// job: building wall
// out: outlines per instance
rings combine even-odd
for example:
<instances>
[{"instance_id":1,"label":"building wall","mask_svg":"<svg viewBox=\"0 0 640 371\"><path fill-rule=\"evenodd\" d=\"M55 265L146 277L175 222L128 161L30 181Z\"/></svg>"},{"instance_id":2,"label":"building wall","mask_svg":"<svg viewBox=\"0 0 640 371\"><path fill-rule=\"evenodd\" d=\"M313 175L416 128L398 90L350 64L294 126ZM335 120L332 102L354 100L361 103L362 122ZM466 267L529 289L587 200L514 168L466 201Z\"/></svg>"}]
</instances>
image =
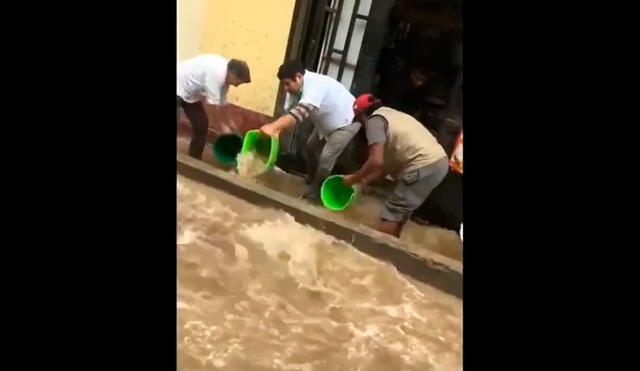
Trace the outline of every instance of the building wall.
<instances>
[{"instance_id":1,"label":"building wall","mask_svg":"<svg viewBox=\"0 0 640 371\"><path fill-rule=\"evenodd\" d=\"M179 61L190 58L199 54L201 46L204 16L204 11L206 0L177 0L177 61Z\"/></svg>"},{"instance_id":2,"label":"building wall","mask_svg":"<svg viewBox=\"0 0 640 371\"><path fill-rule=\"evenodd\" d=\"M235 88L231 86L228 97L229 102L247 109L270 116L273 114L278 90L277 68L284 61L295 2L295 0L200 0L205 2L204 11L204 19L200 44L200 53L218 53L227 57L245 60L249 65L253 82Z\"/></svg>"},{"instance_id":3,"label":"building wall","mask_svg":"<svg viewBox=\"0 0 640 371\"><path fill-rule=\"evenodd\" d=\"M209 118L209 143L221 134L233 132L243 134L249 130L255 129L272 120L277 96L279 82L276 76L277 68L284 61L294 8L296 0L177 0L177 62L204 53L214 53L247 61L251 70L252 82L238 87L230 87L228 97L229 104L224 106L203 105ZM178 137L190 136L191 124L181 110L178 126Z\"/></svg>"}]
</instances>

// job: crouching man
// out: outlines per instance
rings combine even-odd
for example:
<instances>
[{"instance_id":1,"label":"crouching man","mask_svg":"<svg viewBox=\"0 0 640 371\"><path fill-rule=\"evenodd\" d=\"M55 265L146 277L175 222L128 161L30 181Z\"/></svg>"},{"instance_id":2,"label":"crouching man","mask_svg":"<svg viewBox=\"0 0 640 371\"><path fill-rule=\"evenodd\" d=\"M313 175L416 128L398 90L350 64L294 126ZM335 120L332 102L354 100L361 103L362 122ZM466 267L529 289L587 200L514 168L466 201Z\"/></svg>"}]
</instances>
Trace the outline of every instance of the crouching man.
<instances>
[{"instance_id":1,"label":"crouching man","mask_svg":"<svg viewBox=\"0 0 640 371\"><path fill-rule=\"evenodd\" d=\"M346 185L358 184L365 185L379 178L390 175L396 180L396 186L391 196L387 199L380 216L381 221L378 229L382 232L399 237L401 230L413 211L419 207L444 178L448 170L449 162L445 151L432 134L418 121L410 115L382 105L380 100L370 94L364 94L357 98L353 108L357 120L364 123L369 148L367 160L360 170L343 178Z\"/></svg>"}]
</instances>

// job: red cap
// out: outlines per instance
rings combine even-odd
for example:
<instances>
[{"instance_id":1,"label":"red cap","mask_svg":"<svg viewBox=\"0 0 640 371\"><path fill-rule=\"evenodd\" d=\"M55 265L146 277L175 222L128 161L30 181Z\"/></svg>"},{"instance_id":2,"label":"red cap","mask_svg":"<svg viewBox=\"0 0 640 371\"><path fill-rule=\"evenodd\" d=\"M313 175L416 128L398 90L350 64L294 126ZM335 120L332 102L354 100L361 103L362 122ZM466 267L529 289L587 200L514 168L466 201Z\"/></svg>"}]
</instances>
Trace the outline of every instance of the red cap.
<instances>
[{"instance_id":1,"label":"red cap","mask_svg":"<svg viewBox=\"0 0 640 371\"><path fill-rule=\"evenodd\" d=\"M354 110L355 112L362 111L366 109L376 103L380 102L380 100L368 92L367 94L363 94L358 97L355 101L354 106Z\"/></svg>"}]
</instances>

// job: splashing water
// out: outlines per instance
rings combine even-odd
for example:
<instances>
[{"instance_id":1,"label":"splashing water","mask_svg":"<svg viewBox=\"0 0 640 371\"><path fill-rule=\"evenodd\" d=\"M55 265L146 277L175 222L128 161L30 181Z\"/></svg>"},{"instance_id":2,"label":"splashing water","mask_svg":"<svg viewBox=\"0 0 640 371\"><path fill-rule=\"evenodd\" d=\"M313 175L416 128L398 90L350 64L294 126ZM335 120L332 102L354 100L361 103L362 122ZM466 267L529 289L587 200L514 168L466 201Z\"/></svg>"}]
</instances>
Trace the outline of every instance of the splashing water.
<instances>
[{"instance_id":1,"label":"splashing water","mask_svg":"<svg viewBox=\"0 0 640 371\"><path fill-rule=\"evenodd\" d=\"M256 152L250 151L252 152L243 153L239 154L237 158L238 168L238 172L239 176L246 178L251 178L264 173L267 169L266 163L265 159L255 153Z\"/></svg>"},{"instance_id":2,"label":"splashing water","mask_svg":"<svg viewBox=\"0 0 640 371\"><path fill-rule=\"evenodd\" d=\"M294 221L291 216L281 211L259 208L244 201L178 176L178 370L295 370L314 371L461 370L461 301L426 285L412 281L397 272L394 267L363 254L348 244Z\"/></svg>"}]
</instances>

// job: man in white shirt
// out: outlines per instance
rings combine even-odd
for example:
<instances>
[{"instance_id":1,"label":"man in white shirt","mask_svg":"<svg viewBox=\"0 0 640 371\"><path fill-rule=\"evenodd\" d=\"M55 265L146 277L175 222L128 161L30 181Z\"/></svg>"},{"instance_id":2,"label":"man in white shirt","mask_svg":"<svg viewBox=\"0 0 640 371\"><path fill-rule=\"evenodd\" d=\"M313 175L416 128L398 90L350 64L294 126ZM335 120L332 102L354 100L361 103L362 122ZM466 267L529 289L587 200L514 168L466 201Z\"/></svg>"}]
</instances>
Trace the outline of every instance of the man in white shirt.
<instances>
[{"instance_id":1,"label":"man in white shirt","mask_svg":"<svg viewBox=\"0 0 640 371\"><path fill-rule=\"evenodd\" d=\"M178 121L181 107L192 124L192 138L189 150L189 155L194 158L201 159L207 138L208 126L208 118L201 102L204 98L206 103L213 105L226 105L226 96L230 85L237 86L251 81L249 68L246 62L235 59L228 60L220 55L203 54L178 63L177 70L177 85L176 104Z\"/></svg>"},{"instance_id":2,"label":"man in white shirt","mask_svg":"<svg viewBox=\"0 0 640 371\"><path fill-rule=\"evenodd\" d=\"M359 122L354 122L353 106L355 98L341 83L330 77L305 70L301 61L290 61L280 66L277 74L287 93L285 108L287 112L275 121L261 127L261 131L265 134L278 137L282 131L308 118L314 124L314 129L306 144L305 152L307 159L307 175L311 185L310 190L304 197L313 201L319 201L321 183L330 175L339 156L352 139L358 132L361 126Z\"/></svg>"}]
</instances>

